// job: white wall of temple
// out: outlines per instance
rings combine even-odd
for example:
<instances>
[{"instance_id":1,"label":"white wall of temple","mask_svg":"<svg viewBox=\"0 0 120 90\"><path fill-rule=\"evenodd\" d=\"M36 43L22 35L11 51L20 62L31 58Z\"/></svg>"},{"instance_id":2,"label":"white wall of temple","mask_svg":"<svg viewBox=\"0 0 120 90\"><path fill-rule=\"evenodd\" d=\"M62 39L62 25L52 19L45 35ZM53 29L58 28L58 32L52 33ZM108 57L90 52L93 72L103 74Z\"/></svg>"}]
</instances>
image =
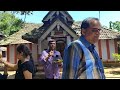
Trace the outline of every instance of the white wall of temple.
<instances>
[{"instance_id":1,"label":"white wall of temple","mask_svg":"<svg viewBox=\"0 0 120 90\"><path fill-rule=\"evenodd\" d=\"M113 60L112 53L115 53L115 47L114 40L108 40L109 44L108 42L109 46L110 47L107 46L106 41L107 40L101 40L101 48L102 54L102 58L104 61L109 60ZM96 47L96 49L99 55L99 50L98 52L99 48L98 50L99 46L98 43L99 42L95 43ZM110 53L110 59L108 59L107 47L108 49L109 47Z\"/></svg>"},{"instance_id":2,"label":"white wall of temple","mask_svg":"<svg viewBox=\"0 0 120 90\"><path fill-rule=\"evenodd\" d=\"M44 39L41 44L41 53L44 49L48 49L48 41L45 39Z\"/></svg>"},{"instance_id":3,"label":"white wall of temple","mask_svg":"<svg viewBox=\"0 0 120 90\"><path fill-rule=\"evenodd\" d=\"M96 47L95 48L98 53L99 56L98 44L98 42L96 43L95 44Z\"/></svg>"},{"instance_id":4,"label":"white wall of temple","mask_svg":"<svg viewBox=\"0 0 120 90\"><path fill-rule=\"evenodd\" d=\"M34 61L37 61L38 57L38 53L39 55L43 50L48 48L48 41L47 40L43 40L40 45L38 44L39 45L35 44L31 44L31 47L30 44L26 44L26 46L30 49L31 49L32 54ZM102 58L104 61L109 60L107 54L108 56L107 52L107 48L108 48L106 44L106 40L101 40L101 44ZM9 45L9 62L14 63L15 63L15 59L16 55L14 54L16 54L15 49L15 45ZM109 42L110 58L110 60L113 60L112 53L115 53L115 45L114 40L108 40ZM99 42L95 43L96 47L96 49L99 55L99 50L98 52L99 48L98 50L99 46L98 43ZM67 42L69 43L71 41L69 36L68 38L67 36ZM39 47L41 44L41 48ZM6 57L8 57L7 54Z\"/></svg>"},{"instance_id":5,"label":"white wall of temple","mask_svg":"<svg viewBox=\"0 0 120 90\"><path fill-rule=\"evenodd\" d=\"M101 44L102 56L102 60L108 60L107 55L107 49L106 44L106 40L101 40Z\"/></svg>"},{"instance_id":6,"label":"white wall of temple","mask_svg":"<svg viewBox=\"0 0 120 90\"><path fill-rule=\"evenodd\" d=\"M110 60L113 60L112 54L115 53L115 47L114 40L109 40L110 53Z\"/></svg>"}]
</instances>

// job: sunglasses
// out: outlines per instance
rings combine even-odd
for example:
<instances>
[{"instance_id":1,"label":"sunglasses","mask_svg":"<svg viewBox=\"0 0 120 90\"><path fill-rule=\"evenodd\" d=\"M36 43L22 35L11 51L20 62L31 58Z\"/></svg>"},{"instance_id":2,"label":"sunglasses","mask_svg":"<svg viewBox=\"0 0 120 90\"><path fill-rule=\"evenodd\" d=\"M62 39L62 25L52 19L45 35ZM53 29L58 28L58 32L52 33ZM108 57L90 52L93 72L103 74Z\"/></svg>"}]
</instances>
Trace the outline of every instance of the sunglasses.
<instances>
[{"instance_id":1,"label":"sunglasses","mask_svg":"<svg viewBox=\"0 0 120 90\"><path fill-rule=\"evenodd\" d=\"M102 29L92 28L91 27L91 31L94 32L100 32L101 30Z\"/></svg>"}]
</instances>

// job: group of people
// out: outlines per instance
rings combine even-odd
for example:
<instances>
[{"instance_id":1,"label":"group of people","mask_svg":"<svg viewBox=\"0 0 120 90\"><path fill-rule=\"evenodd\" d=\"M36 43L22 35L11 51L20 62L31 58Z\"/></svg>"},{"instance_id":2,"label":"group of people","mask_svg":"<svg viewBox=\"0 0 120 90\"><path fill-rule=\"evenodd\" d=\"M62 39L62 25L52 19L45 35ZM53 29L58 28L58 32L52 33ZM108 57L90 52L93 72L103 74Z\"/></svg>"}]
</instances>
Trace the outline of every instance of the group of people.
<instances>
[{"instance_id":1,"label":"group of people","mask_svg":"<svg viewBox=\"0 0 120 90\"><path fill-rule=\"evenodd\" d=\"M61 61L62 59L60 52L56 50L56 42L54 39L50 39L48 43L49 48L46 50L42 51L41 55L39 59L39 62L43 64L44 69L45 73L45 79L105 79L104 68L102 62L102 61L99 56L95 49L95 45L94 45L99 39L101 29L101 25L99 21L99 19L90 17L91 18L86 18L86 19L82 21L81 28L81 36L76 40L72 42L67 46L66 46L64 51L63 62ZM34 77L35 73L35 71L33 59L29 49L24 45L20 44L17 48L17 58L19 59L17 64L12 64L1 59L0 58L0 62L4 63L5 66L13 69L16 70L15 79L31 79ZM62 77L60 73L60 72L60 68L62 68ZM6 78L7 73L3 78Z\"/></svg>"}]
</instances>

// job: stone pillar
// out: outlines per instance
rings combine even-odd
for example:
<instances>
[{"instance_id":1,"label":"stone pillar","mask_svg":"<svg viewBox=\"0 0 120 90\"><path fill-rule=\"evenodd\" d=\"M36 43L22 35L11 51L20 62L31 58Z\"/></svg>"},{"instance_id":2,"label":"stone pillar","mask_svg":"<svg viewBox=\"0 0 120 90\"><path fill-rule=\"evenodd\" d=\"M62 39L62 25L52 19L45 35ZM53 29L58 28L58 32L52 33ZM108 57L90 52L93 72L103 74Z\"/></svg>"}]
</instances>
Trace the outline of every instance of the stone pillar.
<instances>
[{"instance_id":1,"label":"stone pillar","mask_svg":"<svg viewBox=\"0 0 120 90\"><path fill-rule=\"evenodd\" d=\"M42 40L38 39L38 54L41 54L42 50L41 52L41 41Z\"/></svg>"}]
</instances>

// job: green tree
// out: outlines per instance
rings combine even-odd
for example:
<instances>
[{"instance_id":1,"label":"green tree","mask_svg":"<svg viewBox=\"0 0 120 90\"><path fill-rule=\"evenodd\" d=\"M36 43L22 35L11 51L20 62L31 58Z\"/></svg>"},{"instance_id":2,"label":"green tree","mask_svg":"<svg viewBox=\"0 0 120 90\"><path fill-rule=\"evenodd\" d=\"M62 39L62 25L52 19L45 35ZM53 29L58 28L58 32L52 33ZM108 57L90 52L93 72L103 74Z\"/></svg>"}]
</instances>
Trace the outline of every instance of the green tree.
<instances>
[{"instance_id":1,"label":"green tree","mask_svg":"<svg viewBox=\"0 0 120 90\"><path fill-rule=\"evenodd\" d=\"M4 12L11 12L13 14L20 14L25 16L24 19L24 23L26 19L27 14L28 15L33 14L33 11L1 11Z\"/></svg>"},{"instance_id":2,"label":"green tree","mask_svg":"<svg viewBox=\"0 0 120 90\"><path fill-rule=\"evenodd\" d=\"M108 27L111 29L117 29L115 30L120 31L120 21L112 22L111 20L109 23L110 26Z\"/></svg>"},{"instance_id":3,"label":"green tree","mask_svg":"<svg viewBox=\"0 0 120 90\"><path fill-rule=\"evenodd\" d=\"M11 35L16 32L20 30L22 27L24 23L23 22L23 21L17 18L12 14L8 12L0 12L0 29L1 33L2 33L7 36Z\"/></svg>"},{"instance_id":4,"label":"green tree","mask_svg":"<svg viewBox=\"0 0 120 90\"><path fill-rule=\"evenodd\" d=\"M13 13L18 13L16 14L20 13L21 15L25 15L24 20L25 23L26 16L34 13L31 12L33 11L13 11Z\"/></svg>"},{"instance_id":5,"label":"green tree","mask_svg":"<svg viewBox=\"0 0 120 90\"><path fill-rule=\"evenodd\" d=\"M26 14L27 15L33 14L33 11L0 11L3 12L10 12L14 14L14 13L24 15Z\"/></svg>"}]
</instances>

